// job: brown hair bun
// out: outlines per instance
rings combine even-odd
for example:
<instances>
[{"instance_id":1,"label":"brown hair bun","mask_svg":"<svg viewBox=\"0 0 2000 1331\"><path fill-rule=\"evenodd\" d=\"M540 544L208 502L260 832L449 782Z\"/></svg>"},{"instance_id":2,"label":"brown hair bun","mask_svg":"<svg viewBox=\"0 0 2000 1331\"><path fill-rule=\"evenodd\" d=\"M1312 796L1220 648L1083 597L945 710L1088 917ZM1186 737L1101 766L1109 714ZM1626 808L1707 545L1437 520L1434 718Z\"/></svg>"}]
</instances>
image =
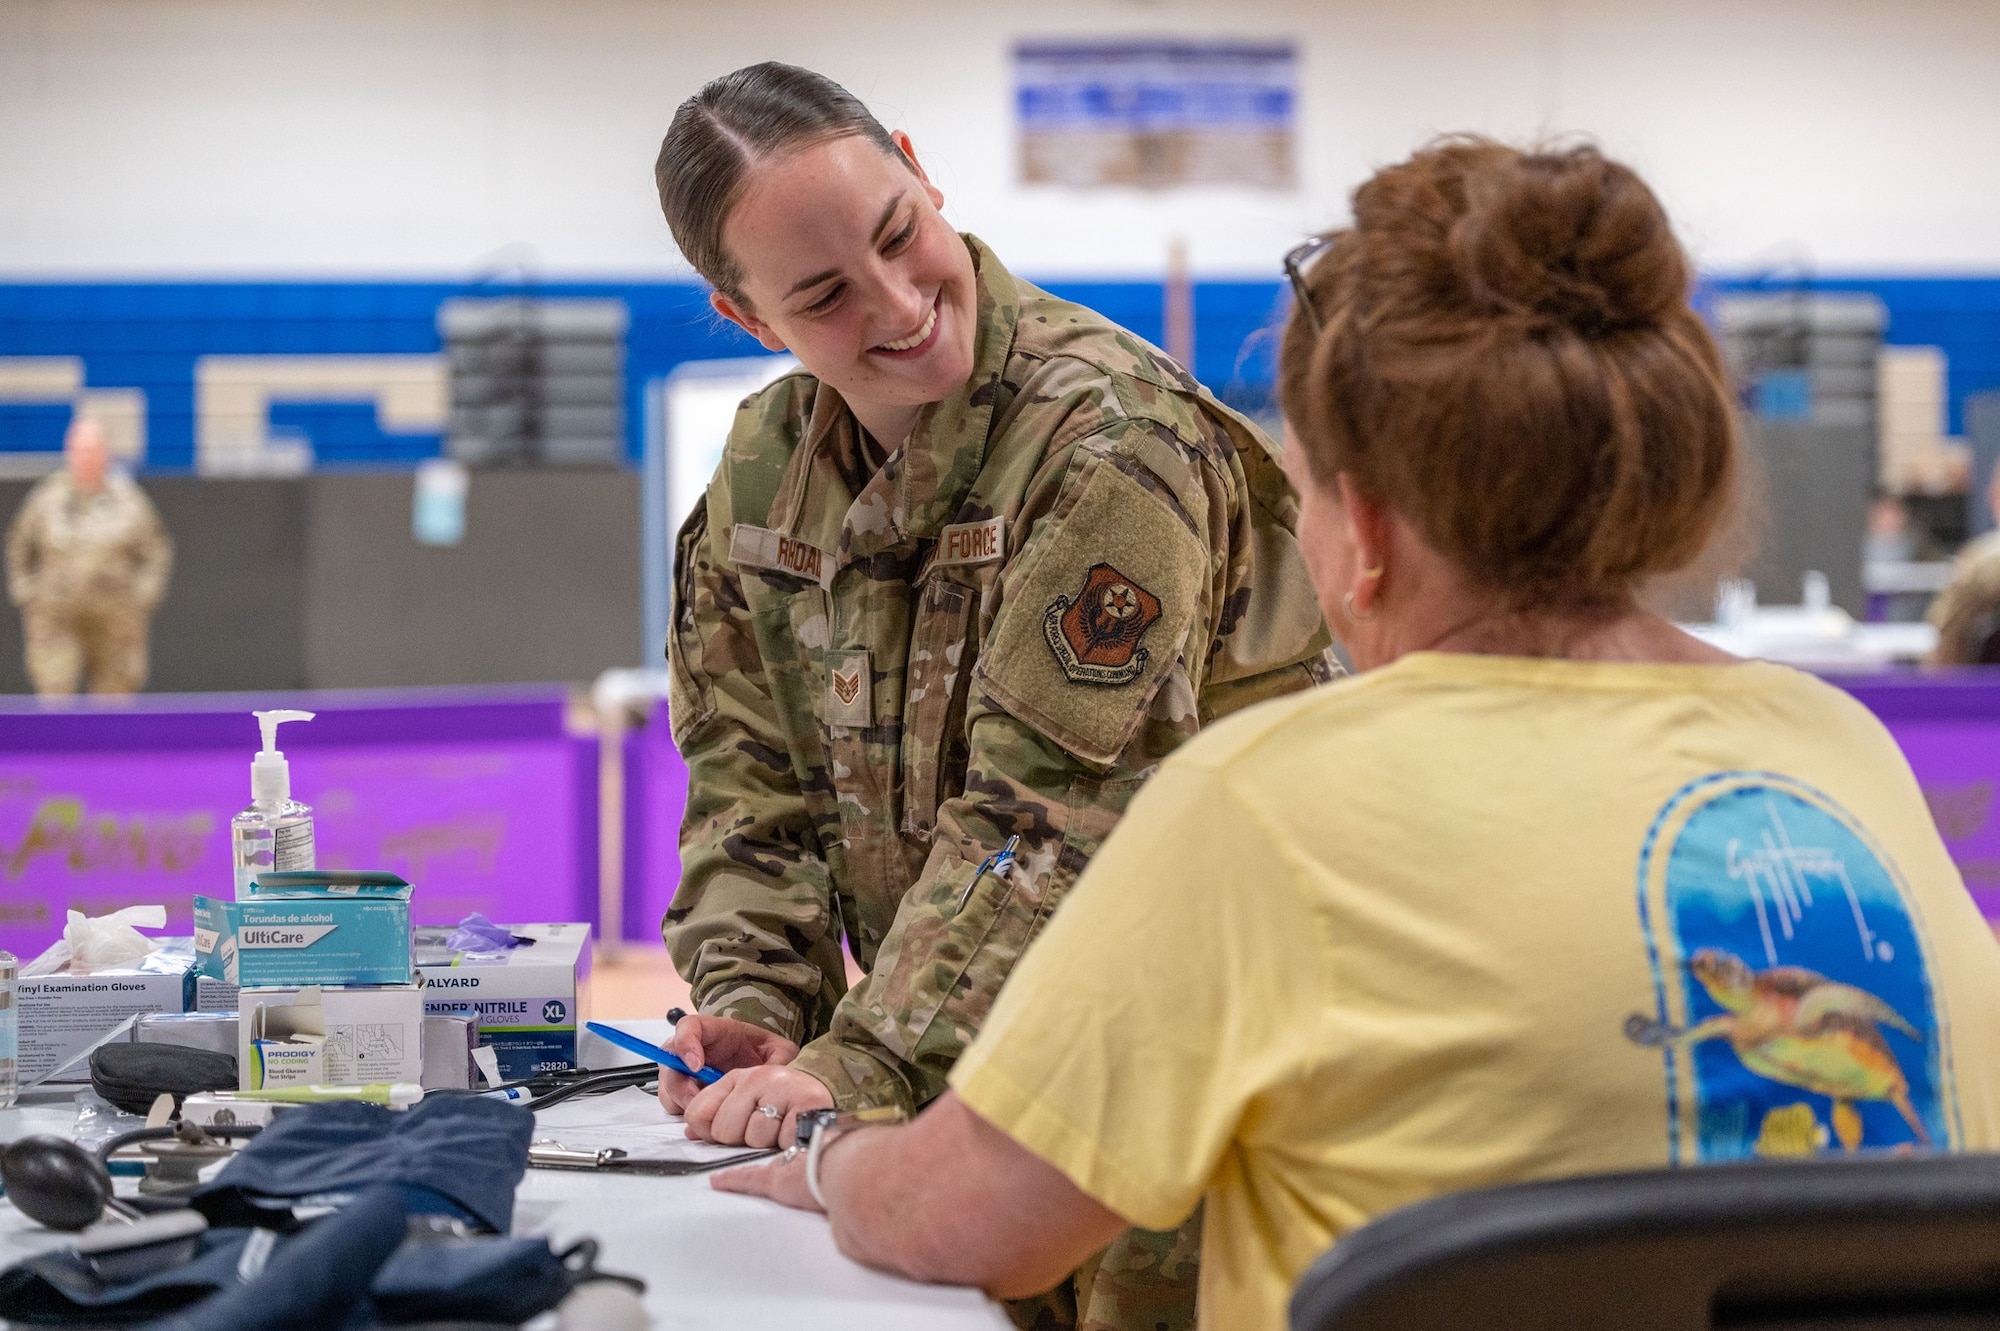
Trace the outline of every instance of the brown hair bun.
<instances>
[{"instance_id":1,"label":"brown hair bun","mask_svg":"<svg viewBox=\"0 0 2000 1331\"><path fill-rule=\"evenodd\" d=\"M1640 578L1680 567L1697 555L1727 502L1737 456L1733 414L1714 342L1688 303L1691 269L1656 198L1635 173L1589 147L1526 153L1483 139L1453 136L1366 181L1354 195L1355 224L1307 269L1306 281L1325 328L1316 339L1296 310L1286 333L1280 373L1283 407L1318 481L1346 472L1369 494L1397 510L1474 581L1521 607L1621 602Z\"/></svg>"}]
</instances>

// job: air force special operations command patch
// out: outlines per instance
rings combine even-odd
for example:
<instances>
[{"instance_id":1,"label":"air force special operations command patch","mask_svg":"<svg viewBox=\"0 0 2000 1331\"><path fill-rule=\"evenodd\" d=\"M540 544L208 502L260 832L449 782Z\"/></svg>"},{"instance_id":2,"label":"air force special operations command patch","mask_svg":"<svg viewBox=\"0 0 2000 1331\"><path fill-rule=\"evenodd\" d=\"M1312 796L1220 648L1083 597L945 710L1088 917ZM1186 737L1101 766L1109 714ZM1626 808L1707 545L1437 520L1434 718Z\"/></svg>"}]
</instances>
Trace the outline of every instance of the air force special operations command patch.
<instances>
[{"instance_id":1,"label":"air force special operations command patch","mask_svg":"<svg viewBox=\"0 0 2000 1331\"><path fill-rule=\"evenodd\" d=\"M988 644L974 666L973 686L1005 711L1088 765L1110 766L1144 724L1156 694L1187 648L1190 629L1206 604L1212 570L1209 550L1172 497L1141 481L1121 464L1105 457L1089 463L1075 501L1058 522L1040 523L1009 573L1010 582ZM1193 648L1195 667L1205 658L1206 640Z\"/></svg>"},{"instance_id":2,"label":"air force special operations command patch","mask_svg":"<svg viewBox=\"0 0 2000 1331\"><path fill-rule=\"evenodd\" d=\"M1157 598L1108 563L1097 563L1087 570L1081 589L1073 596L1057 596L1049 603L1043 618L1043 634L1065 676L1074 683L1113 686L1127 684L1142 674L1149 655L1140 643L1147 630L1162 616L1162 606Z\"/></svg>"}]
</instances>

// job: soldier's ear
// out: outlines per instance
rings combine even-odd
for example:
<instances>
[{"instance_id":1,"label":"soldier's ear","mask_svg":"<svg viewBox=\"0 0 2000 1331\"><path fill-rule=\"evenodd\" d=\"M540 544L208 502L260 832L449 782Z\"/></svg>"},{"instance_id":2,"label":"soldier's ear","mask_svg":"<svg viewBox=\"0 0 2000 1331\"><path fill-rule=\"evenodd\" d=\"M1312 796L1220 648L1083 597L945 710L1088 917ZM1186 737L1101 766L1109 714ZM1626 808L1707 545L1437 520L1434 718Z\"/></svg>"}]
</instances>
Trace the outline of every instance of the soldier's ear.
<instances>
[{"instance_id":1,"label":"soldier's ear","mask_svg":"<svg viewBox=\"0 0 2000 1331\"><path fill-rule=\"evenodd\" d=\"M788 350L787 344L765 323L759 319L748 309L720 291L712 291L709 298L712 306L721 316L741 328L759 341L769 351L780 352Z\"/></svg>"},{"instance_id":2,"label":"soldier's ear","mask_svg":"<svg viewBox=\"0 0 2000 1331\"><path fill-rule=\"evenodd\" d=\"M891 138L904 158L909 168L917 178L934 208L943 208L944 195L929 179L917 157L913 142L906 132L899 130L892 133Z\"/></svg>"}]
</instances>

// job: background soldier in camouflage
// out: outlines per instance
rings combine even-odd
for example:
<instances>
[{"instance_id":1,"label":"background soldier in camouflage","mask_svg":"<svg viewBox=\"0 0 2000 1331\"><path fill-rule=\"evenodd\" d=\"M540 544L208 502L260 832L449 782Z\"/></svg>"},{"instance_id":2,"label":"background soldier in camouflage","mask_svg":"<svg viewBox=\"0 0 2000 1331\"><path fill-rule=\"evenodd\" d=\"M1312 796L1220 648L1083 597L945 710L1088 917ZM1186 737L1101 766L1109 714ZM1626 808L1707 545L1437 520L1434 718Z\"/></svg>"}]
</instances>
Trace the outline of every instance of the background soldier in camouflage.
<instances>
[{"instance_id":1,"label":"background soldier in camouflage","mask_svg":"<svg viewBox=\"0 0 2000 1331\"><path fill-rule=\"evenodd\" d=\"M1216 716L1331 677L1337 667L1292 534L1297 509L1268 442L1142 339L1014 278L978 240L952 237L915 162L853 137L813 150L841 157L842 179L878 177L923 201L913 225L939 229L965 273L970 375L916 412L898 448L881 448L844 394L812 372L787 376L743 403L716 478L678 537L670 659L672 732L691 770L680 885L663 932L701 1012L675 1035L678 1053L736 1070L706 1092L684 1078L663 1077L662 1098L704 1136L761 1145L788 1139L801 1108L895 1105L914 1112L937 1096L1011 970L1158 762ZM1160 1328L1192 1325L1199 1220L1173 1234L1128 1233L1064 1287L1011 1309L1025 1327ZM718 283L717 307L757 332L767 328ZM675 222L668 164L683 117L662 152L662 199ZM948 307L946 290L911 343L921 345ZM867 976L848 992L842 943ZM675 231L698 267L700 244Z\"/></svg>"},{"instance_id":2,"label":"background soldier in camouflage","mask_svg":"<svg viewBox=\"0 0 2000 1331\"><path fill-rule=\"evenodd\" d=\"M38 695L56 697L74 695L82 677L93 694L130 695L143 687L147 674L148 619L164 593L172 562L172 545L152 504L128 476L112 469L105 435L95 421L81 417L71 425L65 443L65 466L33 486L11 524L7 542L8 593L23 615L27 673Z\"/></svg>"}]
</instances>

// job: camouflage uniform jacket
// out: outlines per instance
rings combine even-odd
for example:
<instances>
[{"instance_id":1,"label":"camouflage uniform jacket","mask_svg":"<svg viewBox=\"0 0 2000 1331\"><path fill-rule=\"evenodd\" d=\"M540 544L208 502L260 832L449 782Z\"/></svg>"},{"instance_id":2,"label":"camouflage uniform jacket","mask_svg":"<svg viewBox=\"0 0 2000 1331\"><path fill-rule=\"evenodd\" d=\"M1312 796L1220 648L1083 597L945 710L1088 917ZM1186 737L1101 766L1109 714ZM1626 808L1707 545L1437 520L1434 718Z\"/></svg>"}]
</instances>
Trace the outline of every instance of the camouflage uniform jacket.
<instances>
[{"instance_id":1,"label":"camouflage uniform jacket","mask_svg":"<svg viewBox=\"0 0 2000 1331\"><path fill-rule=\"evenodd\" d=\"M16 605L151 610L163 596L172 560L172 545L151 502L129 477L116 471L107 475L102 489L87 495L76 490L67 471L59 471L39 481L24 500L10 527L7 540L8 595Z\"/></svg>"},{"instance_id":2,"label":"camouflage uniform jacket","mask_svg":"<svg viewBox=\"0 0 2000 1331\"><path fill-rule=\"evenodd\" d=\"M1939 632L1939 640L1931 659L1933 664L1948 665L1978 664L1987 642L2000 632L2000 531L1983 536L1967 545L1956 559L1952 579L1931 605L1927 619Z\"/></svg>"},{"instance_id":3,"label":"camouflage uniform jacket","mask_svg":"<svg viewBox=\"0 0 2000 1331\"><path fill-rule=\"evenodd\" d=\"M842 1108L894 1102L913 1110L937 1096L1013 966L1157 763L1206 722L1255 701L1310 686L1337 670L1294 536L1296 502L1265 439L1142 339L1016 279L968 236L979 278L975 371L961 393L925 409L906 444L870 473L864 434L837 394L803 372L780 379L742 404L716 478L678 536L670 659L671 730L691 772L680 885L662 931L701 1011L747 1020L806 1044L796 1064L825 1082ZM846 994L842 934L867 977ZM1013 835L1021 838L1012 866L980 870Z\"/></svg>"}]
</instances>

